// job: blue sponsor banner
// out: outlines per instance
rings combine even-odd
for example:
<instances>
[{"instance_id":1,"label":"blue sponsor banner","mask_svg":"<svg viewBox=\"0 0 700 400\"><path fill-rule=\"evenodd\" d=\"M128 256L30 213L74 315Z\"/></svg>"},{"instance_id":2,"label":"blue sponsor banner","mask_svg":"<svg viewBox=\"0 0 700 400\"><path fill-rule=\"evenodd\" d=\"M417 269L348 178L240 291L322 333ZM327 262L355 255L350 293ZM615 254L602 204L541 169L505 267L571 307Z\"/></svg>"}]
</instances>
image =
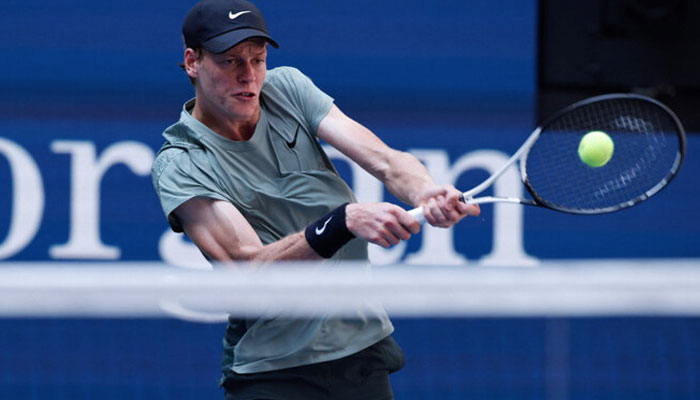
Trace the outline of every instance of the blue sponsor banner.
<instances>
[{"instance_id":1,"label":"blue sponsor banner","mask_svg":"<svg viewBox=\"0 0 700 400\"><path fill-rule=\"evenodd\" d=\"M180 21L194 2L150 1L91 2L80 0L47 2L6 0L0 19L1 49L9 60L0 64L0 269L3 261L114 261L159 260L191 267L203 261L189 241L170 232L150 182L150 164L162 141L161 130L177 120L182 103L193 95L191 85L177 65L181 58ZM466 189L476 184L520 146L535 125L537 1L531 0L425 2L416 0L336 2L259 0L280 50L270 50L269 67L292 64L310 76L345 112L367 126L390 145L419 156L437 180ZM396 337L408 354L408 366L394 377L397 398L543 398L546 394L569 393L571 398L697 398L698 346L692 340L700 330L696 319L632 319L618 320L398 320ZM203 398L215 396L222 326L170 320L0 320L0 398ZM693 133L688 139L688 156L676 181L654 198L632 209L596 217L571 216L541 209L516 206L484 206L482 216L466 220L451 230L425 229L421 235L389 250L373 248L372 257L377 264L397 262L472 265L532 265L545 258L700 258L700 188L695 178L700 172L700 139ZM329 149L340 171L363 201L395 201L381 186ZM568 369L557 369L557 337L567 337ZM509 193L523 190L519 183L504 186Z\"/></svg>"},{"instance_id":2,"label":"blue sponsor banner","mask_svg":"<svg viewBox=\"0 0 700 400\"><path fill-rule=\"evenodd\" d=\"M32 260L169 260L161 245L168 228L150 182L150 165L161 142L160 133L165 121L103 119L99 120L35 120L17 118L4 121L5 135L0 140L0 177L4 187L0 200L0 259L17 261ZM399 254L396 249L385 251L381 260L400 261L428 246L433 237L447 238L452 244L448 249L474 262L494 254L494 246L509 239L523 242L521 247L507 248L508 252L522 251L535 258L698 257L700 250L699 214L694 204L699 191L693 177L700 172L700 164L695 157L700 146L696 135L689 135L688 156L677 179L656 197L634 208L607 215L591 217L565 215L546 210L509 205L483 207L482 217L465 220L451 231L426 229L422 237L413 238ZM498 167L528 133L526 123L498 128L481 127L470 121L457 125L435 125L428 127L396 127L381 121L370 121L369 125L391 145L414 153L424 161L437 179L467 189L487 176L487 168ZM380 185L350 166L340 157L335 157L339 168L355 188L360 198L372 201L393 200ZM509 232L494 233L494 226L504 224ZM431 247L424 251L438 252L439 248ZM436 259L432 261L446 263L451 261Z\"/></svg>"},{"instance_id":3,"label":"blue sponsor banner","mask_svg":"<svg viewBox=\"0 0 700 400\"><path fill-rule=\"evenodd\" d=\"M148 167L162 142L161 131L177 119L182 104L194 91L177 64L182 57L180 22L193 2L110 2L65 1L50 3L12 1L0 19L5 39L0 47L17 61L0 66L0 115L4 123L0 146L0 260L188 260L201 262L187 241L167 234L167 226L149 182ZM381 138L399 149L421 152L435 164L436 180L449 180L449 163L467 152L490 147L513 150L531 126L535 68L535 3L510 0L504 5L450 1L427 5L421 1L361 2L346 5L261 0L258 4L265 13L272 33L282 48L270 51L269 66L292 65L301 69L330 94L342 109L374 130ZM472 223L470 237L485 237L470 244L473 259L489 253L490 217ZM375 201L393 200L365 178L355 173L358 196ZM378 262L396 262L423 245L418 240L392 252L376 250ZM484 110L496 120L507 120L504 125L482 120ZM450 250L455 256L444 262L465 262L465 258ZM346 178L353 179L350 169L339 166Z\"/></svg>"},{"instance_id":4,"label":"blue sponsor banner","mask_svg":"<svg viewBox=\"0 0 700 400\"><path fill-rule=\"evenodd\" d=\"M80 1L42 3L10 2L2 21L7 39L0 46L16 61L0 66L2 134L0 144L0 260L184 260L202 262L185 239L167 234L167 226L151 186L147 169L162 141L160 132L177 119L182 103L192 95L192 88L176 64L181 57L180 24L190 2L123 2L98 4ZM371 129L391 146L414 153L424 161L436 179L465 189L483 179L499 162L516 150L534 126L536 3L510 0L505 3L445 1L427 6L424 2L358 2L351 5L332 5L314 2L259 1L281 49L270 51L269 66L296 65L337 100L339 107ZM689 138L689 155L677 181L655 199L632 210L593 218L568 216L515 206L485 206L482 217L464 222L449 232L427 229L422 236L391 250L373 249L374 262L529 264L543 258L696 257L700 252L700 218L693 201L698 193L692 177L699 172L696 135ZM333 158L360 198L371 201L395 199L337 155ZM522 189L511 183L515 194Z\"/></svg>"}]
</instances>

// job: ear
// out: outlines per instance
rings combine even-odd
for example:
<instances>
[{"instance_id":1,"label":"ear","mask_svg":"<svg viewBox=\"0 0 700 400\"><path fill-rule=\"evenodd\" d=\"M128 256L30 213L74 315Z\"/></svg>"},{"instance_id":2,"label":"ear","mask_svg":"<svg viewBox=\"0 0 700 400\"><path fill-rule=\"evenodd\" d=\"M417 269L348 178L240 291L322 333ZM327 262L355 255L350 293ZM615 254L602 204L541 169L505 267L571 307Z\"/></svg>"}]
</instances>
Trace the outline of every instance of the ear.
<instances>
[{"instance_id":1,"label":"ear","mask_svg":"<svg viewBox=\"0 0 700 400\"><path fill-rule=\"evenodd\" d=\"M202 56L201 51L195 50L191 48L186 48L184 55L184 67L186 72L190 78L197 79L198 71Z\"/></svg>"}]
</instances>

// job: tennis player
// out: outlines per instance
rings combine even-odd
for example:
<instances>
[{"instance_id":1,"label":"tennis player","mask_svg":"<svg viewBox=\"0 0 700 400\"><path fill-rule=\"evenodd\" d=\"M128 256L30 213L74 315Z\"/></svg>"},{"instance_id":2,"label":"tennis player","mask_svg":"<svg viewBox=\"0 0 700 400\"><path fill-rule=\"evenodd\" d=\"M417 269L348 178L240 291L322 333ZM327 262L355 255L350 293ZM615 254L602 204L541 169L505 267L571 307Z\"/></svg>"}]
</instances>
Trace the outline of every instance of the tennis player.
<instances>
[{"instance_id":1,"label":"tennis player","mask_svg":"<svg viewBox=\"0 0 700 400\"><path fill-rule=\"evenodd\" d=\"M429 224L446 228L468 215L479 215L479 208L458 202L459 192L452 186L435 184L421 163L411 155L391 149L366 128L342 113L330 98L297 69L284 67L266 70L267 46L279 47L271 37L262 15L256 6L245 0L203 0L196 4L183 20L184 68L194 86L195 98L185 103L179 121L164 131L165 142L152 167L153 184L172 229L186 234L208 259L217 262L295 260L367 260L367 242L389 247L419 232L420 224L401 207L387 203L357 203L349 186L341 179L319 144L319 138L343 153L381 180L397 198L412 206L422 206ZM392 338L393 326L383 310L359 311L356 318L321 317L314 319L262 318L255 320L230 319L225 333L221 385L229 399L393 399L388 374L402 367L405 357Z\"/></svg>"}]
</instances>

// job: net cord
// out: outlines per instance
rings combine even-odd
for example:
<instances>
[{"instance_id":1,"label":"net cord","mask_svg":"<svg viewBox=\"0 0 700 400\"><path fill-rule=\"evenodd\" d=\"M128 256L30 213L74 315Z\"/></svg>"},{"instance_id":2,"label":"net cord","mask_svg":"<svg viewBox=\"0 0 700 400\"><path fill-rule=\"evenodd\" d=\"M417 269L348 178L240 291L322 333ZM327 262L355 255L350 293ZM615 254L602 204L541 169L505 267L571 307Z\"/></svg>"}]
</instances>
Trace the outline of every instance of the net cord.
<instances>
[{"instance_id":1,"label":"net cord","mask_svg":"<svg viewBox=\"0 0 700 400\"><path fill-rule=\"evenodd\" d=\"M469 266L451 267L395 265L370 268L365 264L341 264L328 267L324 264L278 264L262 268L258 265L241 265L216 268L212 271L188 270L157 263L69 264L41 263L37 264L9 263L0 268L0 318L31 317L146 317L151 318L174 317L205 322L220 322L229 314L245 317L257 317L271 314L301 317L311 317L329 314L353 316L360 307L383 308L393 317L541 316L678 315L700 316L700 259L676 260L604 260L548 261L537 267L487 267Z\"/></svg>"}]
</instances>

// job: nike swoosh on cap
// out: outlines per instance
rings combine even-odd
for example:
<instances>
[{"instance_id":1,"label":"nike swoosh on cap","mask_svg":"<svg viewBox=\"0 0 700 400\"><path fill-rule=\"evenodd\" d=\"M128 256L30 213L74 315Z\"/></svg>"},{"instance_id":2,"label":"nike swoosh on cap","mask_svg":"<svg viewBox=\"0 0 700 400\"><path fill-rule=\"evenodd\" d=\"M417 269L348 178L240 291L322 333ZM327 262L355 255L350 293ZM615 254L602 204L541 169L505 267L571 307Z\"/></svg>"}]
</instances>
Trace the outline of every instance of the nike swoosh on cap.
<instances>
[{"instance_id":1,"label":"nike swoosh on cap","mask_svg":"<svg viewBox=\"0 0 700 400\"><path fill-rule=\"evenodd\" d=\"M250 11L242 11L234 14L232 11L229 11L229 15L228 16L230 20L233 20L244 14L252 12Z\"/></svg>"}]
</instances>

